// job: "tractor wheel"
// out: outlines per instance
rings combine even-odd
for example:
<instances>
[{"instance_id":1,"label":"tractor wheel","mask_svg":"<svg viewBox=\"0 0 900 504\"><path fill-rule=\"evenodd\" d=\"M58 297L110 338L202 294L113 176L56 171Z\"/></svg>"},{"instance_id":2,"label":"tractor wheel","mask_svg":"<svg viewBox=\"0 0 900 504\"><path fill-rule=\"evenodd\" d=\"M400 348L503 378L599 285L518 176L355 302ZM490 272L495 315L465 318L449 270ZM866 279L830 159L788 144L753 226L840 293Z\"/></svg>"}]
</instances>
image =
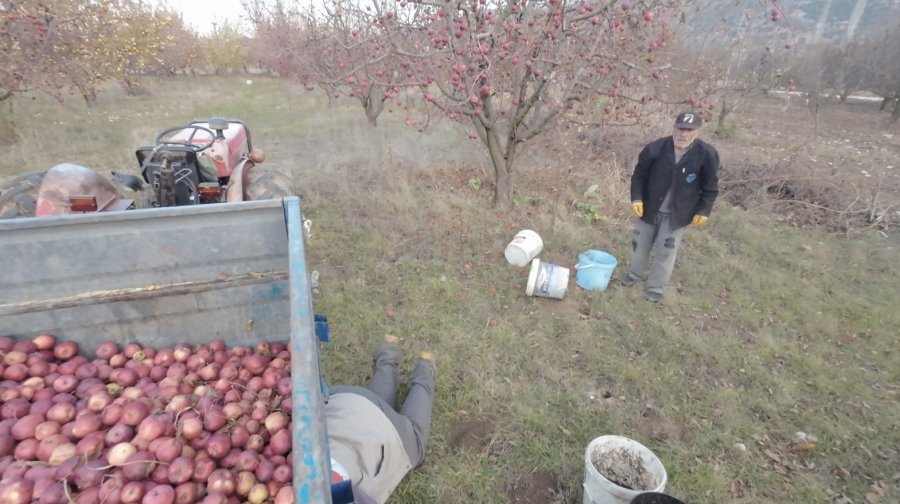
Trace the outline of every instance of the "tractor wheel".
<instances>
[{"instance_id":1,"label":"tractor wheel","mask_svg":"<svg viewBox=\"0 0 900 504\"><path fill-rule=\"evenodd\" d=\"M294 195L292 179L286 175L277 167L274 165L267 164L254 166L249 172L248 176L249 180L245 190L247 200L258 200L277 199L289 196Z\"/></svg>"},{"instance_id":2,"label":"tractor wheel","mask_svg":"<svg viewBox=\"0 0 900 504\"><path fill-rule=\"evenodd\" d=\"M38 192L46 170L29 172L22 174L0 183L0 219L7 219L19 217L29 217L34 216Z\"/></svg>"}]
</instances>

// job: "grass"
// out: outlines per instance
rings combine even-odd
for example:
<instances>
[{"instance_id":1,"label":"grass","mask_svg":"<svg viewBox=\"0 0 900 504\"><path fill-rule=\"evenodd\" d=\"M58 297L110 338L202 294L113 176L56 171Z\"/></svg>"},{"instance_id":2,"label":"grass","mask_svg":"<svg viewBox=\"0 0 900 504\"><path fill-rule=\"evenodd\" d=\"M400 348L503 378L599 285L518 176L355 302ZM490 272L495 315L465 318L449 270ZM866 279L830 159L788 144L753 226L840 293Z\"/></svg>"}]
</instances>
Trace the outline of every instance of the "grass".
<instances>
[{"instance_id":1,"label":"grass","mask_svg":"<svg viewBox=\"0 0 900 504\"><path fill-rule=\"evenodd\" d=\"M130 97L110 88L93 110L74 99L59 105L41 98L15 100L12 117L20 140L0 153L0 175L72 161L104 170L131 167L134 147L151 141L162 128L215 114L241 118L251 127L254 145L267 150L268 160L292 171L306 216L314 221L309 261L321 274L315 310L328 315L334 340L321 352L325 377L330 384L365 383L373 345L386 333L399 335L406 350L405 371L419 351L429 349L438 354L439 382L426 466L406 477L391 503L581 502L585 447L593 437L611 432L637 439L660 456L669 474L667 492L689 503L750 502L832 502L843 496L855 502L897 502L900 459L900 362L896 346L900 315L896 308L900 278L896 239L866 233L853 238L789 227L771 218L719 203L706 230L689 230L665 301L659 307L644 302L639 286L588 293L571 284L563 301L526 297L527 270L507 265L501 251L519 228L537 229L545 243L542 260L571 267L582 250L600 247L619 258L618 274L628 266L630 224L621 171L629 172L626 151L602 179L589 159L574 162L575 173L562 177L539 151L523 157L513 212L490 209L491 176L478 144L445 122L423 135L403 126L403 115L385 115L373 131L354 101L327 110L324 98L277 80L254 77L251 86L236 77L151 82L149 95ZM603 191L601 218L585 218L585 191L594 183ZM791 441L798 430L816 436L816 447L800 451ZM739 155L740 137L731 138L722 159Z\"/></svg>"}]
</instances>

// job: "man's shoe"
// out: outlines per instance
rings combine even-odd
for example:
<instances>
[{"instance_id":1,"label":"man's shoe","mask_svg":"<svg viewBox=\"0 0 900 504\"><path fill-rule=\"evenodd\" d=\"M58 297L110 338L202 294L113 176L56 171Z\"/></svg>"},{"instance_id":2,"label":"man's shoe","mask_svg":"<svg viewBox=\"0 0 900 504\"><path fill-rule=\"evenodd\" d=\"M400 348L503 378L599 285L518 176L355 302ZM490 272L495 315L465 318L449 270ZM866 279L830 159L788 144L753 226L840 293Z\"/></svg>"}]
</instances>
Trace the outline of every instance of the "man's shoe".
<instances>
[{"instance_id":1,"label":"man's shoe","mask_svg":"<svg viewBox=\"0 0 900 504\"><path fill-rule=\"evenodd\" d=\"M630 287L636 283L638 279L635 277L633 277L630 273L620 280L621 285L625 287Z\"/></svg>"},{"instance_id":2,"label":"man's shoe","mask_svg":"<svg viewBox=\"0 0 900 504\"><path fill-rule=\"evenodd\" d=\"M663 294L659 292L652 291L648 291L646 294L646 299L652 303L656 303L660 302L663 296Z\"/></svg>"},{"instance_id":3,"label":"man's shoe","mask_svg":"<svg viewBox=\"0 0 900 504\"><path fill-rule=\"evenodd\" d=\"M431 372L432 379L436 379L436 359L434 353L425 351L419 354L419 360L424 361L430 364L429 368Z\"/></svg>"}]
</instances>

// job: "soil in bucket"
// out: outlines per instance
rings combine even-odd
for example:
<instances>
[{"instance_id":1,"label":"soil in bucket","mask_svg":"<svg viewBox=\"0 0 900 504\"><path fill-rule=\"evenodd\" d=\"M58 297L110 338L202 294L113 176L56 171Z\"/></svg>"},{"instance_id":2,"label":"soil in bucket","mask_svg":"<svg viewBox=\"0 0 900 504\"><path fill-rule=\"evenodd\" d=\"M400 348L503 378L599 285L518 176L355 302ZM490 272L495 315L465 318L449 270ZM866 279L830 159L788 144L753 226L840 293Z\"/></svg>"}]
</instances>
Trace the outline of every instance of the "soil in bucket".
<instances>
[{"instance_id":1,"label":"soil in bucket","mask_svg":"<svg viewBox=\"0 0 900 504\"><path fill-rule=\"evenodd\" d=\"M591 461L598 472L611 482L628 490L647 491L655 489L656 485L656 478L646 467L639 454L631 450L622 448L604 452L595 452L591 454Z\"/></svg>"}]
</instances>

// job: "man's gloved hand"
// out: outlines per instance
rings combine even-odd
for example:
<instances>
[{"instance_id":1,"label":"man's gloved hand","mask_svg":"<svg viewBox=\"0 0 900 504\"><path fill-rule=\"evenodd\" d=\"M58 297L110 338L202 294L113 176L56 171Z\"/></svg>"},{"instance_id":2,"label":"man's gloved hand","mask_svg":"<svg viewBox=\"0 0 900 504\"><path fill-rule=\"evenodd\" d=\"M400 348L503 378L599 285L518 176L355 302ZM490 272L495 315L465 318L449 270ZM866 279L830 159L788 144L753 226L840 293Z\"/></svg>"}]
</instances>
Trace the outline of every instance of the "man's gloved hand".
<instances>
[{"instance_id":1,"label":"man's gloved hand","mask_svg":"<svg viewBox=\"0 0 900 504\"><path fill-rule=\"evenodd\" d=\"M701 215L697 214L699 215L694 215L692 222L693 227L700 227L706 223L708 219L708 217Z\"/></svg>"},{"instance_id":2,"label":"man's gloved hand","mask_svg":"<svg viewBox=\"0 0 900 504\"><path fill-rule=\"evenodd\" d=\"M642 217L644 212L644 205L642 201L638 200L632 202L632 208L637 217Z\"/></svg>"}]
</instances>

